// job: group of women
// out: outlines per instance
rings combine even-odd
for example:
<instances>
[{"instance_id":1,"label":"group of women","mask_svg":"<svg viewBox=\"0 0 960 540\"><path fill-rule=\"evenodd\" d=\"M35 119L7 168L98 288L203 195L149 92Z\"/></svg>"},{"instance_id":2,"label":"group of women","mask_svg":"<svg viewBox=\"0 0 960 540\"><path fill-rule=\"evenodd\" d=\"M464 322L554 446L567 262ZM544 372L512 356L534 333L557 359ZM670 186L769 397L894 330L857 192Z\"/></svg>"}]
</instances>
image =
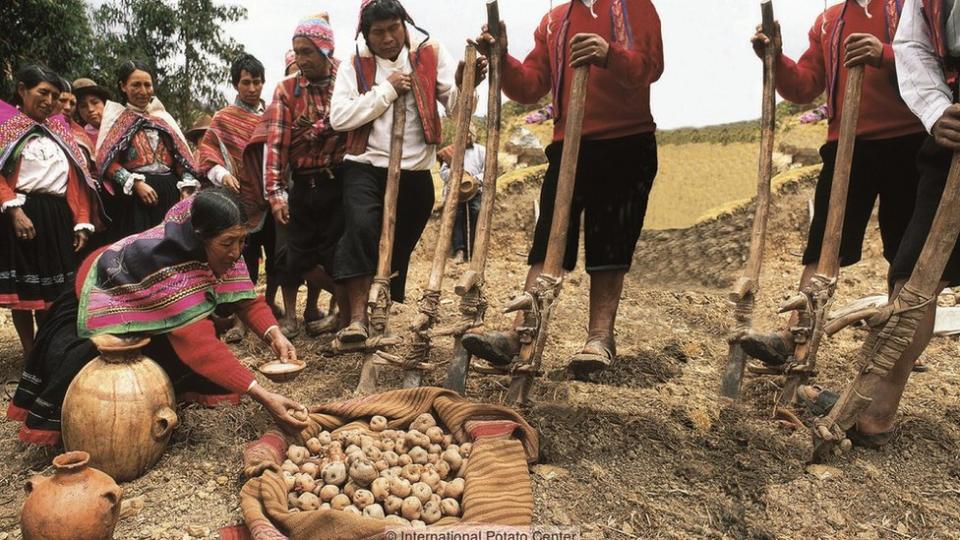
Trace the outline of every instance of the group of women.
<instances>
[{"instance_id":1,"label":"group of women","mask_svg":"<svg viewBox=\"0 0 960 540\"><path fill-rule=\"evenodd\" d=\"M29 443L52 445L60 443L60 408L66 389L76 373L98 354L89 337L102 333L129 336L151 335L152 341L145 353L164 367L181 397L207 404L238 400L244 393L262 404L282 428L296 431L306 426L289 412L303 409L298 403L260 387L253 376L217 338L210 313L234 312L282 358L296 358L296 353L263 298L256 295L241 255L246 239L246 217L234 191L225 188L201 188L193 155L179 126L155 96L153 71L143 62L126 61L118 71L115 102L109 90L86 78L70 84L45 66L29 65L17 72L15 94L9 102L0 101L0 306L10 310L24 351L25 369L6 417L24 422L19 437Z\"/></svg>"}]
</instances>

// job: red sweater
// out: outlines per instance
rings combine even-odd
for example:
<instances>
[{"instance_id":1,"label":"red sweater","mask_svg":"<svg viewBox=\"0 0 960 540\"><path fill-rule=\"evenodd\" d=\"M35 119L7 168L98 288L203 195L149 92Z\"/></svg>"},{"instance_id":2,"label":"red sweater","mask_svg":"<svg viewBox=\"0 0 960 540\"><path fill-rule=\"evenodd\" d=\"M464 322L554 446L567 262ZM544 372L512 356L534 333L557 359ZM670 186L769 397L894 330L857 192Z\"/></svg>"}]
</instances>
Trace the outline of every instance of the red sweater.
<instances>
[{"instance_id":1,"label":"red sweater","mask_svg":"<svg viewBox=\"0 0 960 540\"><path fill-rule=\"evenodd\" d=\"M177 355L191 370L233 393L244 394L250 387L255 378L252 372L240 363L227 346L217 338L213 322L208 317L201 320L176 329L167 334L170 343ZM269 328L277 324L275 317L261 295L253 300L237 303L237 315L253 332L262 337ZM78 271L76 281L76 291L79 296L85 279L94 261L109 246L105 246L89 255Z\"/></svg>"},{"instance_id":2,"label":"red sweater","mask_svg":"<svg viewBox=\"0 0 960 540\"><path fill-rule=\"evenodd\" d=\"M597 0L593 10L597 17L580 0L573 0L567 42L579 33L599 34L611 44L606 67L591 66L583 130L583 138L599 140L655 131L656 127L650 108L650 85L659 79L663 71L663 51L659 16L650 0L624 0L623 20L629 40L618 40L615 34L616 22L612 14L611 5L621 0ZM503 73L503 90L510 99L525 104L535 103L553 89L557 61L556 38L570 5L561 5L544 18L535 33L535 47L522 63L508 54L505 59ZM568 51L564 56L567 61L563 68L560 103L565 105L569 98L572 76ZM563 112L555 123L554 142L564 138L565 120Z\"/></svg>"},{"instance_id":3,"label":"red sweater","mask_svg":"<svg viewBox=\"0 0 960 540\"><path fill-rule=\"evenodd\" d=\"M866 66L864 76L857 136L864 139L887 139L925 131L923 125L904 103L899 93L893 50L888 36L887 19L884 12L886 2L869 2L871 18L867 17L864 9L852 0L833 6L817 18L809 33L809 48L797 62L781 54L777 69L777 90L785 100L797 103L810 103L826 90L836 110L829 121L828 141L836 141L838 137L848 70L843 66L844 44L849 35L855 33L868 33L878 37L883 44L882 62L880 67ZM835 33L842 14L842 24L838 41L839 46L834 47ZM832 88L828 88L829 75L836 68L837 79Z\"/></svg>"}]
</instances>

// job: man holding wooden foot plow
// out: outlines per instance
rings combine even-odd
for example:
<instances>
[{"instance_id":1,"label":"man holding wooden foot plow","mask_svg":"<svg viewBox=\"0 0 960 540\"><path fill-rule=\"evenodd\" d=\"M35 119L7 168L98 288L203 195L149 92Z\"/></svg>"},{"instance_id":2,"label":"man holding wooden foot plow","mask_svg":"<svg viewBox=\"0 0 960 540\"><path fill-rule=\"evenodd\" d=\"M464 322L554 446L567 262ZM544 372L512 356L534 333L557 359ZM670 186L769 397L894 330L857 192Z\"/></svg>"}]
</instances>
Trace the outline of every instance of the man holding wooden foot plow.
<instances>
[{"instance_id":1,"label":"man holding wooden foot plow","mask_svg":"<svg viewBox=\"0 0 960 540\"><path fill-rule=\"evenodd\" d=\"M827 142L820 150L823 162L814 200L814 213L803 258L804 267L799 286L801 293L785 303L781 310L793 312L785 329L767 334L750 329L740 340L743 351L767 365L759 373L785 373L789 379L780 401L782 406L793 400L798 385L814 374L817 350L825 331L826 317L835 289L839 268L859 262L865 233L875 204L879 198L879 221L885 259L893 261L913 211L918 175L914 159L925 138L923 127L899 96L892 44L899 20L901 3L893 0L871 1L849 0L825 10L816 20L809 34L810 46L797 63L781 54L779 37L772 39L759 29L752 41L758 56L768 47L774 47L778 92L789 101L808 104L826 89L829 125Z\"/></svg>"},{"instance_id":2,"label":"man holding wooden foot plow","mask_svg":"<svg viewBox=\"0 0 960 540\"><path fill-rule=\"evenodd\" d=\"M882 308L862 311L857 318L866 320L872 329L859 354L860 372L839 397L824 391L819 401L832 410L814 422L815 460L849 449L854 444L877 448L892 440L896 412L912 367L932 336L938 294L946 286L960 283L960 250L956 245L960 227L960 163L957 152L960 148L960 105L956 104L957 59L960 55L960 5L954 0L907 0L894 44L901 95L931 134L924 143L917 160L920 172L916 207L891 268L889 279L894 291L890 303Z\"/></svg>"},{"instance_id":3,"label":"man holding wooden foot plow","mask_svg":"<svg viewBox=\"0 0 960 540\"><path fill-rule=\"evenodd\" d=\"M511 331L464 335L462 344L471 353L495 365L508 366L520 354L521 364L538 370L539 355L530 349L542 350L544 314L540 309L552 303L537 295L551 288L554 297L564 270L572 270L576 263L581 212L585 217L586 271L591 275L590 324L586 345L571 360L569 366L579 377L608 367L615 358L614 325L625 274L629 269L645 215L648 197L657 169L655 126L649 107L649 86L659 78L664 67L658 14L649 0L577 0L556 8L544 18L535 33L535 48L522 62L507 54L506 27L500 27L500 50L504 52L503 87L507 96L521 103L534 103L552 90L557 114L553 143L547 149L549 164L541 194L541 210L528 260L530 267L525 286L526 293L513 307L521 310ZM562 158L566 151L574 151L568 173L575 178L567 212L558 212L566 227L551 234L556 208L561 211ZM582 115L582 143L571 149L567 123ZM590 66L589 82L584 85L585 102L581 107L574 100L574 85L583 76L582 66ZM540 278L552 249L557 251L559 268ZM487 32L478 41L484 55L494 38ZM562 244L548 248L548 239L559 239ZM512 396L522 402L526 392Z\"/></svg>"}]
</instances>

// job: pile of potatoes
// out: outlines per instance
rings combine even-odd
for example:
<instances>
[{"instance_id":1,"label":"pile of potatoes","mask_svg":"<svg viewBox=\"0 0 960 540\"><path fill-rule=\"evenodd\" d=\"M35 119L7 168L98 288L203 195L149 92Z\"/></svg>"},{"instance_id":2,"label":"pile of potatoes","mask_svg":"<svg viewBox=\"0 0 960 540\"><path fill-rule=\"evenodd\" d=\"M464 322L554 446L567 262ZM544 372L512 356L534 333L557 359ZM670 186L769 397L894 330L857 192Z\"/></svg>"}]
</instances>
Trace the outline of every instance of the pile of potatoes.
<instances>
[{"instance_id":1,"label":"pile of potatoes","mask_svg":"<svg viewBox=\"0 0 960 540\"><path fill-rule=\"evenodd\" d=\"M472 443L454 444L452 436L444 432L431 414L425 413L416 418L407 431L387 429L387 418L375 415L370 422L370 432L363 430L344 430L334 434L324 431L306 441L306 446L291 445L287 451L287 459L280 468L289 493L288 500L291 511L309 511L321 509L332 509L385 520L394 524L421 527L432 524L446 516L460 517L461 513L460 503L465 483L463 476L472 447Z\"/></svg>"}]
</instances>

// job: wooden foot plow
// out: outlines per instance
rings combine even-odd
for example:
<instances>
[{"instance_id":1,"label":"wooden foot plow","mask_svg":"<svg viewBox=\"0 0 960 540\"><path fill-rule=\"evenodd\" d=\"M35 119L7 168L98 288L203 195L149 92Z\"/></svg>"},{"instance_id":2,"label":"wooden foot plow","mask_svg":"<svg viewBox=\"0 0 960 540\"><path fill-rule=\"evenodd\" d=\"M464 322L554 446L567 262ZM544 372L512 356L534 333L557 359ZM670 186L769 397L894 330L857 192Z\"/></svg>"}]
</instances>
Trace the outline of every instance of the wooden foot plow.
<instances>
[{"instance_id":1,"label":"wooden foot plow","mask_svg":"<svg viewBox=\"0 0 960 540\"><path fill-rule=\"evenodd\" d=\"M926 309L935 306L937 292L943 273L960 234L960 162L960 153L955 153L937 212L922 251L911 276L895 298L882 308L868 308L828 324L827 333L833 333L857 321L865 320L871 330L858 355L860 371L852 383L847 386L837 403L826 416L816 419L813 426L814 460L819 461L848 450L852 445L847 436L847 431L855 425L858 417L873 401L880 386L911 343Z\"/></svg>"},{"instance_id":2,"label":"wooden foot plow","mask_svg":"<svg viewBox=\"0 0 960 540\"><path fill-rule=\"evenodd\" d=\"M483 322L488 305L483 289L490 241L490 236L497 193L498 162L501 128L502 51L498 40L491 47L488 60L489 86L487 120L487 152L484 166L483 191L478 217L475 244L469 267L455 287L455 292L460 298L459 307L460 319L455 325L447 330L455 338L453 357L449 366L444 386L461 394L465 393L466 381L470 366L471 356L461 344L461 338L467 332L480 326ZM500 37L500 18L497 0L487 0L488 30L496 38Z\"/></svg>"},{"instance_id":3,"label":"wooden foot plow","mask_svg":"<svg viewBox=\"0 0 960 540\"><path fill-rule=\"evenodd\" d=\"M746 361L746 354L743 350L740 341L751 327L756 295L758 288L765 244L769 211L776 115L775 93L776 89L776 61L773 43L777 32L771 0L761 0L763 33L772 41L767 47L763 60L763 97L760 153L756 204L749 255L744 275L738 279L729 295L730 301L735 305L734 312L735 325L729 339L728 361L721 383L720 394L726 397L735 398L739 395Z\"/></svg>"},{"instance_id":4,"label":"wooden foot plow","mask_svg":"<svg viewBox=\"0 0 960 540\"><path fill-rule=\"evenodd\" d=\"M365 343L361 343L355 346L341 343L335 339L334 348L343 353L356 352L365 352L366 356L362 365L360 379L356 392L362 395L375 393L377 388L377 370L379 365L403 365L403 359L379 350L380 347L396 341L389 336L388 327L391 304L390 287L392 260L396 223L397 202L402 162L404 132L406 120L406 110L403 98L394 101L390 152L382 218L382 225L379 243L378 266L368 297L369 321L370 336Z\"/></svg>"},{"instance_id":5,"label":"wooden foot plow","mask_svg":"<svg viewBox=\"0 0 960 540\"><path fill-rule=\"evenodd\" d=\"M411 327L413 338L402 366L405 371L403 386L408 388L420 385L423 369L434 367L428 363L434 337L453 335L457 329L433 329L438 319L443 277L452 242L452 236L458 209L459 187L464 175L464 159L473 109L477 51L471 44L466 47L462 84L460 89L451 172L441 217L439 230L430 273L419 304L419 312Z\"/></svg>"},{"instance_id":6,"label":"wooden foot plow","mask_svg":"<svg viewBox=\"0 0 960 540\"><path fill-rule=\"evenodd\" d=\"M797 389L817 374L816 359L828 322L828 314L833 302L839 271L839 257L859 115L864 66L860 65L851 68L848 72L841 122L840 135L833 176L828 214L816 272L809 284L802 289L799 294L787 300L780 308L781 313L798 311L798 325L791 329L796 347L795 352L783 367L751 369L753 373L785 375L786 379L783 390L778 400L778 407L786 407L794 401Z\"/></svg>"},{"instance_id":7,"label":"wooden foot plow","mask_svg":"<svg viewBox=\"0 0 960 540\"><path fill-rule=\"evenodd\" d=\"M589 65L574 68L570 98L566 110L566 128L556 198L547 250L542 273L537 279L535 286L514 299L504 309L504 313L523 312L523 324L517 329L522 345L519 360L513 365L507 367L505 372L511 374L511 382L505 401L512 406L523 406L527 404L534 377L540 375L542 356L547 337L547 333L561 288L563 276L563 260L565 254L580 146L589 72Z\"/></svg>"}]
</instances>

